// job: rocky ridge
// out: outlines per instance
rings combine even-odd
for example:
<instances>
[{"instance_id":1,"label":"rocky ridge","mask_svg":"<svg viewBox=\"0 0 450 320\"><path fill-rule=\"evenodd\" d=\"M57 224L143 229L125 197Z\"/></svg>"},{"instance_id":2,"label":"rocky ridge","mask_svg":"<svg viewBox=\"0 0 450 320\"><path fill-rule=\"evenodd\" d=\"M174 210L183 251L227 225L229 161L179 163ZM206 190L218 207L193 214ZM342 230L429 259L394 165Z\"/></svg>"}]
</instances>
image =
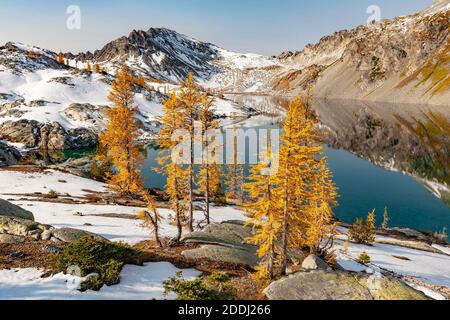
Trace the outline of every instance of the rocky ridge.
<instances>
[{"instance_id":1,"label":"rocky ridge","mask_svg":"<svg viewBox=\"0 0 450 320\"><path fill-rule=\"evenodd\" d=\"M180 82L188 72L193 72L199 81L211 88L220 91L238 93L298 95L312 89L316 97L327 98L352 99L385 102L422 103L444 105L449 101L449 26L450 5L448 0L438 0L430 7L416 14L385 20L373 25L363 25L351 30L343 30L322 38L317 44L307 45L303 50L296 52L285 52L275 57L266 57L254 54L243 54L231 52L209 43L202 42L163 28L131 32L129 36L119 38L93 53L88 52L69 56L74 59L103 65L107 70L113 70L120 66L129 66L135 73L157 81Z\"/></svg>"}]
</instances>

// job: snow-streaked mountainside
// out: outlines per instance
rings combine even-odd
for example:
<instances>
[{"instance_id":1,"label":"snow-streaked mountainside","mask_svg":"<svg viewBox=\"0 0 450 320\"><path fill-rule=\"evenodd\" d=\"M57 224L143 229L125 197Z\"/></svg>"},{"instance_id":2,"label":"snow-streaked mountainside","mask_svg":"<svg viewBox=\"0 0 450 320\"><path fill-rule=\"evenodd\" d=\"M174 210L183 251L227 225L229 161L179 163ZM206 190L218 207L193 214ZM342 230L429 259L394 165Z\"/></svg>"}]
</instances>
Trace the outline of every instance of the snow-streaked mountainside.
<instances>
[{"instance_id":1,"label":"snow-streaked mountainside","mask_svg":"<svg viewBox=\"0 0 450 320\"><path fill-rule=\"evenodd\" d=\"M219 70L211 64L208 63L218 57L218 48L211 44L201 42L187 37L169 29L159 28L152 28L147 31L132 31L128 37L122 37L109 43L100 50L81 54L75 56L70 54L67 55L73 59L102 65L107 71L113 72L119 66L126 66L131 69L137 74L142 75L159 80L177 82L185 78L189 72L193 72L197 77L206 78Z\"/></svg>"},{"instance_id":2,"label":"snow-streaked mountainside","mask_svg":"<svg viewBox=\"0 0 450 320\"><path fill-rule=\"evenodd\" d=\"M281 95L291 95L304 94L310 89L316 98L342 99L397 103L413 103L443 105L448 105L450 100L450 0L438 0L432 6L417 14L382 21L377 25L363 25L351 30L343 30L322 38L317 44L307 45L303 50L296 52L284 52L275 58L257 59L254 64L235 68L224 68L223 73L214 75L209 83L214 87L236 92L251 92ZM233 65L232 60L225 55L215 64Z\"/></svg>"},{"instance_id":3,"label":"snow-streaked mountainside","mask_svg":"<svg viewBox=\"0 0 450 320\"><path fill-rule=\"evenodd\" d=\"M0 48L0 139L26 148L43 147L51 149L65 149L95 146L96 141L93 135L104 129L106 122L106 111L110 106L107 96L114 76L107 73L89 73L84 70L84 64L77 65L74 60L68 59L67 65L56 63L56 52L13 42ZM135 105L139 108L138 119L142 124L142 139L152 138L159 127L158 120L162 113L162 104L168 90L177 90L177 85L149 81L147 88L135 87ZM232 113L240 111L235 103L217 98L216 109L217 114L228 116ZM129 68L138 75L134 67L130 65Z\"/></svg>"},{"instance_id":4,"label":"snow-streaked mountainside","mask_svg":"<svg viewBox=\"0 0 450 320\"><path fill-rule=\"evenodd\" d=\"M10 120L24 119L35 120L43 123L57 121L67 129L79 127L83 119L77 118L74 114L70 115L70 106L76 104L90 104L99 108L101 113L110 104L107 97L112 77L100 74L89 74L80 70L59 64L55 60L55 53L17 43L11 43L16 49L12 52L0 47L0 123ZM136 102L139 106L145 120L152 120L161 114L161 105L156 94L144 91L136 94ZM86 121L83 125L99 129L101 123L93 118L91 122ZM35 58L26 56L26 51L32 51L36 54Z\"/></svg>"},{"instance_id":5,"label":"snow-streaked mountainside","mask_svg":"<svg viewBox=\"0 0 450 320\"><path fill-rule=\"evenodd\" d=\"M305 91L311 86L316 97L360 100L398 103L398 102L448 105L450 100L450 30L449 26L450 12L450 0L439 0L429 8L417 14L382 21L377 25L368 26L364 25L351 30L344 30L323 38L315 45L310 45L300 52L286 52L279 56L279 60L291 66L291 70L273 83L272 89L278 92L297 94Z\"/></svg>"},{"instance_id":6,"label":"snow-streaked mountainside","mask_svg":"<svg viewBox=\"0 0 450 320\"><path fill-rule=\"evenodd\" d=\"M259 69L281 67L280 63L275 59L252 53L244 54L229 51L210 43L205 43L165 28L152 28L147 31L133 31L126 37L122 37L105 45L101 50L74 55L70 53L66 55L72 60L83 63L98 64L112 74L120 67L125 66L133 70L135 74L143 76L150 80L154 79L159 81L177 83L185 79L189 72L193 73L198 81L208 87L223 90L231 89L235 86L237 81L242 83L242 71L246 72L250 69ZM261 85L271 79L256 74L256 78L249 77L249 81L245 84L248 92L257 85ZM259 83L254 83L257 78Z\"/></svg>"}]
</instances>

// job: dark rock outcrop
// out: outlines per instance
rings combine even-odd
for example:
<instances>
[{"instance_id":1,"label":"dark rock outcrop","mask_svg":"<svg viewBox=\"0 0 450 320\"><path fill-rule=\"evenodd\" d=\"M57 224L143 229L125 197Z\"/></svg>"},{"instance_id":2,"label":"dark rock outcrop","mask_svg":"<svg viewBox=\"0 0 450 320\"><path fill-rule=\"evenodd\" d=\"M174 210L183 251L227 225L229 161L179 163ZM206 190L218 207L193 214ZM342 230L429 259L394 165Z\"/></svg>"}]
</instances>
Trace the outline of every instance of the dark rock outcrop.
<instances>
[{"instance_id":1,"label":"dark rock outcrop","mask_svg":"<svg viewBox=\"0 0 450 320\"><path fill-rule=\"evenodd\" d=\"M8 166L17 164L21 158L21 155L19 151L18 151L14 148L2 142L0 142L0 167Z\"/></svg>"},{"instance_id":2,"label":"dark rock outcrop","mask_svg":"<svg viewBox=\"0 0 450 320\"><path fill-rule=\"evenodd\" d=\"M218 224L212 224L206 227L205 229L191 233L183 237L181 241L188 243L196 243L225 246L232 248L247 249L254 246L247 243L246 239L252 236L252 229L243 225L244 223L229 221Z\"/></svg>"},{"instance_id":3,"label":"dark rock outcrop","mask_svg":"<svg viewBox=\"0 0 450 320\"><path fill-rule=\"evenodd\" d=\"M256 250L247 250L217 245L204 245L197 249L187 250L182 253L184 257L188 259L202 261L200 260L207 259L213 261L221 262L230 263L254 267L259 263L259 259L256 254Z\"/></svg>"},{"instance_id":4,"label":"dark rock outcrop","mask_svg":"<svg viewBox=\"0 0 450 320\"><path fill-rule=\"evenodd\" d=\"M43 232L53 229L53 227L46 225L40 224L31 220L17 218L5 216L0 216L0 234L4 234L21 237L31 237L36 240L40 240Z\"/></svg>"},{"instance_id":5,"label":"dark rock outcrop","mask_svg":"<svg viewBox=\"0 0 450 320\"><path fill-rule=\"evenodd\" d=\"M18 98L14 96L4 95L5 94L0 94L0 100L5 99L9 100L0 104L0 113L19 107L25 103L25 99L23 98Z\"/></svg>"},{"instance_id":6,"label":"dark rock outcrop","mask_svg":"<svg viewBox=\"0 0 450 320\"><path fill-rule=\"evenodd\" d=\"M0 200L0 217L5 217L18 218L27 220L34 221L34 217L32 213L24 209L5 200L1 199Z\"/></svg>"},{"instance_id":7,"label":"dark rock outcrop","mask_svg":"<svg viewBox=\"0 0 450 320\"><path fill-rule=\"evenodd\" d=\"M39 139L39 148L45 150L60 150L71 149L70 140L67 133L63 127L58 123L55 122L51 123L47 123L40 125L39 130L40 134Z\"/></svg>"},{"instance_id":8,"label":"dark rock outcrop","mask_svg":"<svg viewBox=\"0 0 450 320\"><path fill-rule=\"evenodd\" d=\"M20 120L15 122L13 121L6 121L0 125L0 139L6 140L15 143L20 143L24 144L28 148L33 148L39 146L40 132L40 125L37 121L29 120Z\"/></svg>"},{"instance_id":9,"label":"dark rock outcrop","mask_svg":"<svg viewBox=\"0 0 450 320\"><path fill-rule=\"evenodd\" d=\"M366 24L350 30L343 30L322 38L317 44L308 45L301 51L294 53L289 52L281 54L278 59L281 63L294 66L277 76L280 80L272 87L276 93L303 94L309 90L309 85L313 85L315 97L331 99L353 99L384 102L425 103L440 105L448 105L449 98L448 83L450 30L448 29L450 14L447 0L438 1L427 10L412 15L386 19L372 25ZM319 67L316 72L309 74L310 67Z\"/></svg>"},{"instance_id":10,"label":"dark rock outcrop","mask_svg":"<svg viewBox=\"0 0 450 320\"><path fill-rule=\"evenodd\" d=\"M0 125L0 139L16 143L22 143L28 148L37 148L50 151L91 148L95 147L98 141L98 137L96 133L86 128L77 128L66 131L59 123L55 122L42 124L33 120L21 120L17 121L6 121Z\"/></svg>"},{"instance_id":11,"label":"dark rock outcrop","mask_svg":"<svg viewBox=\"0 0 450 320\"><path fill-rule=\"evenodd\" d=\"M306 257L302 263L302 268L306 270L326 270L330 271L331 269L324 261L315 255L308 255L310 256Z\"/></svg>"},{"instance_id":12,"label":"dark rock outcrop","mask_svg":"<svg viewBox=\"0 0 450 320\"><path fill-rule=\"evenodd\" d=\"M25 242L25 238L23 237L6 234L0 234L0 244L19 244Z\"/></svg>"},{"instance_id":13,"label":"dark rock outcrop","mask_svg":"<svg viewBox=\"0 0 450 320\"><path fill-rule=\"evenodd\" d=\"M75 128L67 131L68 140L68 149L84 149L93 148L97 146L98 142L98 134L90 129L84 128Z\"/></svg>"},{"instance_id":14,"label":"dark rock outcrop","mask_svg":"<svg viewBox=\"0 0 450 320\"><path fill-rule=\"evenodd\" d=\"M92 237L99 240L106 240L106 239L96 234L82 230L70 228L63 228L57 229L49 225L41 224L31 220L18 218L13 216L0 216L0 233L1 237L0 241L9 242L20 242L23 240L27 240L31 238L34 241L38 241L42 240L47 241L49 240L58 243L62 242L67 243L73 243L84 237Z\"/></svg>"}]
</instances>

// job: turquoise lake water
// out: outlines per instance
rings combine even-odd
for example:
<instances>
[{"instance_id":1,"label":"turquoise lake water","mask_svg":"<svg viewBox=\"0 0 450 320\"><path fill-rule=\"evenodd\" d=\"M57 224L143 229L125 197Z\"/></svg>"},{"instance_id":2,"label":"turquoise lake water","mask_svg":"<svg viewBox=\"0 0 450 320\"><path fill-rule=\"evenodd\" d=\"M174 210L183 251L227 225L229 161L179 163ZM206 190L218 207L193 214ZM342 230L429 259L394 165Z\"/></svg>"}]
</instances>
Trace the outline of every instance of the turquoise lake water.
<instances>
[{"instance_id":1,"label":"turquoise lake water","mask_svg":"<svg viewBox=\"0 0 450 320\"><path fill-rule=\"evenodd\" d=\"M450 208L430 192L415 179L398 172L387 171L372 164L346 151L326 148L325 152L339 192L339 206L334 210L337 217L345 223L351 223L358 217L366 217L369 211L376 209L379 224L381 224L384 208L388 207L390 218L390 227L408 227L423 231L440 231L445 227L450 228ZM151 169L157 166L156 159L158 152L150 147L144 169L145 182L147 187L159 188L163 189L165 185L165 176L156 173Z\"/></svg>"}]
</instances>

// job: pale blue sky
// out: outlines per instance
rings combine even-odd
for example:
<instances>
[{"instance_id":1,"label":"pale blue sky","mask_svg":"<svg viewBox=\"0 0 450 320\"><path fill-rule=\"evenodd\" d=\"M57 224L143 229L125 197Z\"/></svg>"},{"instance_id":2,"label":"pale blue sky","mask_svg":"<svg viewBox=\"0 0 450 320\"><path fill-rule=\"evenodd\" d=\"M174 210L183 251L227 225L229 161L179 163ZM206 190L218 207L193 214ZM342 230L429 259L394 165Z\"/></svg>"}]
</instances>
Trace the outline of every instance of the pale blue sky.
<instances>
[{"instance_id":1,"label":"pale blue sky","mask_svg":"<svg viewBox=\"0 0 450 320\"><path fill-rule=\"evenodd\" d=\"M147 29L151 27L167 27L203 41L211 42L230 50L241 52L252 52L270 55L279 53L286 50L300 50L308 43L316 43L321 37L339 30L351 28L367 22L368 15L365 11L369 5L379 5L383 19L417 12L432 4L434 0L249 0L99 0L95 1L81 0L36 0L0 0L0 43L11 41L18 41L54 50L70 51L74 52L99 49L108 42L122 35L127 35L134 29ZM71 4L81 7L81 30L67 30L66 25L67 16L66 8Z\"/></svg>"}]
</instances>

